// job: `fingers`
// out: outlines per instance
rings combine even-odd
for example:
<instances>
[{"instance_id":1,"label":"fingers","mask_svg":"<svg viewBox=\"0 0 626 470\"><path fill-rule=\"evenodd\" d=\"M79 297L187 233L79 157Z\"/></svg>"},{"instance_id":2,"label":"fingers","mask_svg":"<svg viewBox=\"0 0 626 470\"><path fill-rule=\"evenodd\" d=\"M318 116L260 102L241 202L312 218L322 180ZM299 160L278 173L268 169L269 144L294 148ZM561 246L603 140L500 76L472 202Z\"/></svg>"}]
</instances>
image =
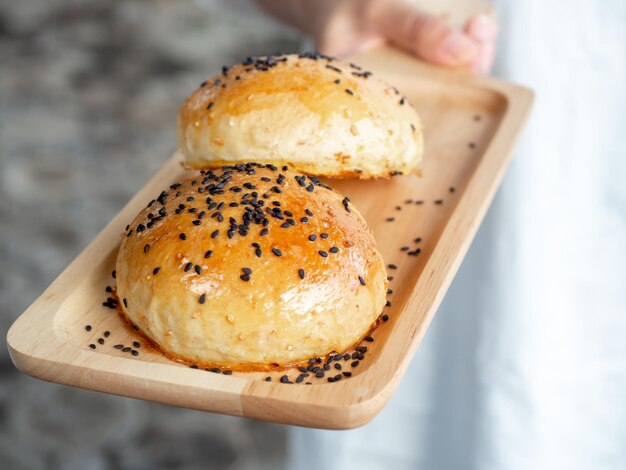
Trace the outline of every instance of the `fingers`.
<instances>
[{"instance_id":1,"label":"fingers","mask_svg":"<svg viewBox=\"0 0 626 470\"><path fill-rule=\"evenodd\" d=\"M476 15L469 20L465 26L464 31L471 37L479 43L479 51L471 67L472 70L478 73L488 73L493 63L495 56L495 43L497 38L498 30L497 23L494 17L483 15Z\"/></svg>"},{"instance_id":2,"label":"fingers","mask_svg":"<svg viewBox=\"0 0 626 470\"><path fill-rule=\"evenodd\" d=\"M454 67L464 67L471 68L480 53L480 43L472 36L449 25L445 20L423 12L417 9L410 3L403 1L386 2L386 8L377 13L378 30L392 42L423 59L436 64ZM471 28L483 33L483 27L479 22Z\"/></svg>"},{"instance_id":3,"label":"fingers","mask_svg":"<svg viewBox=\"0 0 626 470\"><path fill-rule=\"evenodd\" d=\"M483 14L478 14L469 19L464 29L467 34L480 43L494 43L497 37L498 29L497 23L495 18L491 16Z\"/></svg>"}]
</instances>

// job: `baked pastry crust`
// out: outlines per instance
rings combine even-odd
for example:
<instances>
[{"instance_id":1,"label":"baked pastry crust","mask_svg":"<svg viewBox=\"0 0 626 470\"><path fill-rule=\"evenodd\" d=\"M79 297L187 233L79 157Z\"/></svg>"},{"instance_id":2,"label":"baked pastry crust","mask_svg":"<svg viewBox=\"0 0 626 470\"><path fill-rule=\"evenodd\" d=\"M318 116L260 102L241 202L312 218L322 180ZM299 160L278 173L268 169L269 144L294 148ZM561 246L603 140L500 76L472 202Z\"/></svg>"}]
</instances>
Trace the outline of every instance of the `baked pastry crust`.
<instances>
[{"instance_id":1,"label":"baked pastry crust","mask_svg":"<svg viewBox=\"0 0 626 470\"><path fill-rule=\"evenodd\" d=\"M397 89L383 83L356 65L318 54L304 54L250 58L243 63L224 69L222 73L207 80L185 100L179 111L177 127L178 145L190 168L210 168L225 164L250 161L280 165L288 164L295 170L318 176L372 178L411 173L419 167L423 152L423 139L421 122L416 111Z\"/></svg>"},{"instance_id":2,"label":"baked pastry crust","mask_svg":"<svg viewBox=\"0 0 626 470\"><path fill-rule=\"evenodd\" d=\"M169 187L138 214L123 237L116 264L117 290L124 316L167 355L198 365L261 370L273 365L281 366L348 349L366 335L381 313L386 301L387 280L383 261L370 230L356 208L345 198L315 178L271 166L267 167L249 163L200 172Z\"/></svg>"}]
</instances>

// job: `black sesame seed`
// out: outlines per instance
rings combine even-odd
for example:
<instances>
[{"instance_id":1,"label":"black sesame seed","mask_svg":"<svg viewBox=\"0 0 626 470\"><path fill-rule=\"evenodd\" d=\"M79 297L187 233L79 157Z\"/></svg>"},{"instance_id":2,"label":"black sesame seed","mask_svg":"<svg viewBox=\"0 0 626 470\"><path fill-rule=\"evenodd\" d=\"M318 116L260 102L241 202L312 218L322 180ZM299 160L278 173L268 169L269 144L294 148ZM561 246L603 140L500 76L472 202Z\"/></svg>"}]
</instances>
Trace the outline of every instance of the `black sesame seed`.
<instances>
[{"instance_id":1,"label":"black sesame seed","mask_svg":"<svg viewBox=\"0 0 626 470\"><path fill-rule=\"evenodd\" d=\"M415 244L416 243L420 243L422 240L422 238L420 237L416 237L418 238L414 239Z\"/></svg>"},{"instance_id":2,"label":"black sesame seed","mask_svg":"<svg viewBox=\"0 0 626 470\"><path fill-rule=\"evenodd\" d=\"M91 325L86 325L85 328L86 331L88 332L92 330L92 329Z\"/></svg>"},{"instance_id":3,"label":"black sesame seed","mask_svg":"<svg viewBox=\"0 0 626 470\"><path fill-rule=\"evenodd\" d=\"M353 367L353 368L358 366L359 365L359 361L358 360L354 360L356 361L351 362L351 367Z\"/></svg>"},{"instance_id":4,"label":"black sesame seed","mask_svg":"<svg viewBox=\"0 0 626 470\"><path fill-rule=\"evenodd\" d=\"M266 228L265 228L261 230L260 235L261 236L266 236L269 232L270 231Z\"/></svg>"},{"instance_id":5,"label":"black sesame seed","mask_svg":"<svg viewBox=\"0 0 626 470\"><path fill-rule=\"evenodd\" d=\"M308 237L309 241L315 241L317 239L317 235L313 234L312 234Z\"/></svg>"},{"instance_id":6,"label":"black sesame seed","mask_svg":"<svg viewBox=\"0 0 626 470\"><path fill-rule=\"evenodd\" d=\"M184 266L184 271L187 272L191 270L193 266L193 263L189 262Z\"/></svg>"},{"instance_id":7,"label":"black sesame seed","mask_svg":"<svg viewBox=\"0 0 626 470\"><path fill-rule=\"evenodd\" d=\"M179 236L180 239L182 240L186 240L186 234L184 233L180 233Z\"/></svg>"},{"instance_id":8,"label":"black sesame seed","mask_svg":"<svg viewBox=\"0 0 626 470\"><path fill-rule=\"evenodd\" d=\"M102 338L100 338L96 341L101 345L105 344L104 343L104 339Z\"/></svg>"},{"instance_id":9,"label":"black sesame seed","mask_svg":"<svg viewBox=\"0 0 626 470\"><path fill-rule=\"evenodd\" d=\"M391 303L389 300L387 300L385 306L387 307L391 307L392 304Z\"/></svg>"},{"instance_id":10,"label":"black sesame seed","mask_svg":"<svg viewBox=\"0 0 626 470\"><path fill-rule=\"evenodd\" d=\"M213 251L212 250L208 250L204 255L204 258L209 258L213 255Z\"/></svg>"},{"instance_id":11,"label":"black sesame seed","mask_svg":"<svg viewBox=\"0 0 626 470\"><path fill-rule=\"evenodd\" d=\"M323 378L325 375L324 371L318 371L315 373L315 377L318 378Z\"/></svg>"},{"instance_id":12,"label":"black sesame seed","mask_svg":"<svg viewBox=\"0 0 626 470\"><path fill-rule=\"evenodd\" d=\"M449 190L450 193L454 193L455 191L455 187L450 187Z\"/></svg>"},{"instance_id":13,"label":"black sesame seed","mask_svg":"<svg viewBox=\"0 0 626 470\"><path fill-rule=\"evenodd\" d=\"M354 94L354 92L350 89L346 88L348 89L345 89L345 92L350 95L353 96Z\"/></svg>"},{"instance_id":14,"label":"black sesame seed","mask_svg":"<svg viewBox=\"0 0 626 470\"><path fill-rule=\"evenodd\" d=\"M202 271L200 266L199 265L195 265L194 268L195 272L199 275L200 275Z\"/></svg>"},{"instance_id":15,"label":"black sesame seed","mask_svg":"<svg viewBox=\"0 0 626 470\"><path fill-rule=\"evenodd\" d=\"M328 257L328 253L322 250L319 250L318 252L320 256L325 257L323 258Z\"/></svg>"},{"instance_id":16,"label":"black sesame seed","mask_svg":"<svg viewBox=\"0 0 626 470\"><path fill-rule=\"evenodd\" d=\"M110 335L110 330L109 332L108 330L104 332L103 335L105 337L109 337Z\"/></svg>"},{"instance_id":17,"label":"black sesame seed","mask_svg":"<svg viewBox=\"0 0 626 470\"><path fill-rule=\"evenodd\" d=\"M202 294L199 298L199 300L198 300L200 304L204 304L206 300L206 294Z\"/></svg>"},{"instance_id":18,"label":"black sesame seed","mask_svg":"<svg viewBox=\"0 0 626 470\"><path fill-rule=\"evenodd\" d=\"M300 278L300 279L304 279L305 277L305 271L304 269L300 269L298 270L298 274Z\"/></svg>"},{"instance_id":19,"label":"black sesame seed","mask_svg":"<svg viewBox=\"0 0 626 470\"><path fill-rule=\"evenodd\" d=\"M271 382L272 380L273 379L269 376L265 378L266 383L267 382Z\"/></svg>"},{"instance_id":20,"label":"black sesame seed","mask_svg":"<svg viewBox=\"0 0 626 470\"><path fill-rule=\"evenodd\" d=\"M211 233L211 238L217 238L218 234L219 234L219 230L216 230Z\"/></svg>"},{"instance_id":21,"label":"black sesame seed","mask_svg":"<svg viewBox=\"0 0 626 470\"><path fill-rule=\"evenodd\" d=\"M213 104L215 103L211 102L207 105L206 109L209 110L215 105Z\"/></svg>"},{"instance_id":22,"label":"black sesame seed","mask_svg":"<svg viewBox=\"0 0 626 470\"><path fill-rule=\"evenodd\" d=\"M124 347L122 350L122 352L130 352L131 350L131 348L129 347Z\"/></svg>"},{"instance_id":23,"label":"black sesame seed","mask_svg":"<svg viewBox=\"0 0 626 470\"><path fill-rule=\"evenodd\" d=\"M339 252L339 249L336 247L334 246L329 249L330 253L331 253L335 254Z\"/></svg>"},{"instance_id":24,"label":"black sesame seed","mask_svg":"<svg viewBox=\"0 0 626 470\"><path fill-rule=\"evenodd\" d=\"M329 236L329 234L327 233L321 233L320 236L322 239L327 239Z\"/></svg>"},{"instance_id":25,"label":"black sesame seed","mask_svg":"<svg viewBox=\"0 0 626 470\"><path fill-rule=\"evenodd\" d=\"M115 344L117 345L112 346L116 349L120 350L120 349L124 348L123 344Z\"/></svg>"},{"instance_id":26,"label":"black sesame seed","mask_svg":"<svg viewBox=\"0 0 626 470\"><path fill-rule=\"evenodd\" d=\"M340 83L340 79L338 79L334 80L335 85L336 84L339 84Z\"/></svg>"},{"instance_id":27,"label":"black sesame seed","mask_svg":"<svg viewBox=\"0 0 626 470\"><path fill-rule=\"evenodd\" d=\"M283 375L282 377L281 375L280 382L283 383L291 383L288 376L287 375Z\"/></svg>"},{"instance_id":28,"label":"black sesame seed","mask_svg":"<svg viewBox=\"0 0 626 470\"><path fill-rule=\"evenodd\" d=\"M476 144L474 142L470 142L468 145L469 148L474 149L476 148Z\"/></svg>"},{"instance_id":29,"label":"black sesame seed","mask_svg":"<svg viewBox=\"0 0 626 470\"><path fill-rule=\"evenodd\" d=\"M155 267L157 268L154 268L152 272L153 274L154 275L155 275L159 273L161 269L160 267Z\"/></svg>"},{"instance_id":30,"label":"black sesame seed","mask_svg":"<svg viewBox=\"0 0 626 470\"><path fill-rule=\"evenodd\" d=\"M352 373L348 371L345 371L341 373L346 377L351 377L352 375Z\"/></svg>"},{"instance_id":31,"label":"black sesame seed","mask_svg":"<svg viewBox=\"0 0 626 470\"><path fill-rule=\"evenodd\" d=\"M307 208L306 210L305 208L305 212L306 212L308 216L313 217L313 212Z\"/></svg>"},{"instance_id":32,"label":"black sesame seed","mask_svg":"<svg viewBox=\"0 0 626 470\"><path fill-rule=\"evenodd\" d=\"M393 217L388 217L387 219L386 217L386 222L391 222L395 221L395 218Z\"/></svg>"},{"instance_id":33,"label":"black sesame seed","mask_svg":"<svg viewBox=\"0 0 626 470\"><path fill-rule=\"evenodd\" d=\"M132 351L131 349L131 354L134 356L138 356L139 352L133 349Z\"/></svg>"},{"instance_id":34,"label":"black sesame seed","mask_svg":"<svg viewBox=\"0 0 626 470\"><path fill-rule=\"evenodd\" d=\"M117 278L116 277L116 272L114 269L111 274L113 279Z\"/></svg>"},{"instance_id":35,"label":"black sesame seed","mask_svg":"<svg viewBox=\"0 0 626 470\"><path fill-rule=\"evenodd\" d=\"M434 203L438 205L439 205L443 204L443 200L441 199L437 199L439 200L435 200Z\"/></svg>"},{"instance_id":36,"label":"black sesame seed","mask_svg":"<svg viewBox=\"0 0 626 470\"><path fill-rule=\"evenodd\" d=\"M249 268L244 267L244 268L241 269L244 274L248 275L252 274L252 270Z\"/></svg>"},{"instance_id":37,"label":"black sesame seed","mask_svg":"<svg viewBox=\"0 0 626 470\"><path fill-rule=\"evenodd\" d=\"M388 267L389 269L396 270L397 268L398 267L394 264L389 264Z\"/></svg>"},{"instance_id":38,"label":"black sesame seed","mask_svg":"<svg viewBox=\"0 0 626 470\"><path fill-rule=\"evenodd\" d=\"M149 249L150 249L150 245L149 244L145 244L143 249L144 253L148 253Z\"/></svg>"},{"instance_id":39,"label":"black sesame seed","mask_svg":"<svg viewBox=\"0 0 626 470\"><path fill-rule=\"evenodd\" d=\"M411 248L408 246L404 246L400 248L400 251L407 251Z\"/></svg>"},{"instance_id":40,"label":"black sesame seed","mask_svg":"<svg viewBox=\"0 0 626 470\"><path fill-rule=\"evenodd\" d=\"M282 253L280 249L276 248L272 248L271 250L274 255L278 257L282 256Z\"/></svg>"},{"instance_id":41,"label":"black sesame seed","mask_svg":"<svg viewBox=\"0 0 626 470\"><path fill-rule=\"evenodd\" d=\"M262 255L262 250L260 248L256 248L255 250L255 254L257 257L261 257Z\"/></svg>"},{"instance_id":42,"label":"black sesame seed","mask_svg":"<svg viewBox=\"0 0 626 470\"><path fill-rule=\"evenodd\" d=\"M366 281L365 280L362 276L358 276L359 281L361 285L365 286L366 285Z\"/></svg>"},{"instance_id":43,"label":"black sesame seed","mask_svg":"<svg viewBox=\"0 0 626 470\"><path fill-rule=\"evenodd\" d=\"M139 342L135 341L134 340L133 345L136 348L140 348L140 346L141 346Z\"/></svg>"},{"instance_id":44,"label":"black sesame seed","mask_svg":"<svg viewBox=\"0 0 626 470\"><path fill-rule=\"evenodd\" d=\"M89 347L92 349L96 349L96 345L92 343L93 344L89 344Z\"/></svg>"},{"instance_id":45,"label":"black sesame seed","mask_svg":"<svg viewBox=\"0 0 626 470\"><path fill-rule=\"evenodd\" d=\"M373 342L374 340L374 338L373 337L368 335L369 336L367 336L363 339L368 342Z\"/></svg>"},{"instance_id":46,"label":"black sesame seed","mask_svg":"<svg viewBox=\"0 0 626 470\"><path fill-rule=\"evenodd\" d=\"M244 274L242 275L240 275L240 279L247 282L250 280L250 275Z\"/></svg>"},{"instance_id":47,"label":"black sesame seed","mask_svg":"<svg viewBox=\"0 0 626 470\"><path fill-rule=\"evenodd\" d=\"M389 320L389 315L385 314L382 316L382 320L386 322L387 321Z\"/></svg>"}]
</instances>

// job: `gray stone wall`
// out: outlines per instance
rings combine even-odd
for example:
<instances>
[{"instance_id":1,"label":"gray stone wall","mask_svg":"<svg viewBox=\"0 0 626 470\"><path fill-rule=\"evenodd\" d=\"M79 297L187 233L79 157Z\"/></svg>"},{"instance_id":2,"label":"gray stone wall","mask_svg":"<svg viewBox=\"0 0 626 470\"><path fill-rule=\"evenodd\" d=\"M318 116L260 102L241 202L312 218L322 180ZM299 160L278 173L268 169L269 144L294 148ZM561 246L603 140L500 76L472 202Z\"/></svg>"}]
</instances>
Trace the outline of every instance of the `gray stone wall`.
<instances>
[{"instance_id":1,"label":"gray stone wall","mask_svg":"<svg viewBox=\"0 0 626 470\"><path fill-rule=\"evenodd\" d=\"M148 179L174 150L174 121L180 101L208 75L251 54L298 50L298 39L291 32L255 17L246 18L202 8L201 4L186 1L0 0L0 329L4 339L8 327ZM45 383L25 376L14 370L5 347L0 349L0 469L144 469L165 468L190 469L279 469L284 467L286 427L137 401Z\"/></svg>"}]
</instances>

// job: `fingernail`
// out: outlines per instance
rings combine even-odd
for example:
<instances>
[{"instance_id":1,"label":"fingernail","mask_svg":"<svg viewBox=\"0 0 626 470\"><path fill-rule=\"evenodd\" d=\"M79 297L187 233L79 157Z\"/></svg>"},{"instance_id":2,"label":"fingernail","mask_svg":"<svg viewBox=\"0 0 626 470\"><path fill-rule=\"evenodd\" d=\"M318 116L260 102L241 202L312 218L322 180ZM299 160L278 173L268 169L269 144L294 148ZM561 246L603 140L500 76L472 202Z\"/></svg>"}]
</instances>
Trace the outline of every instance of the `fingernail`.
<instances>
[{"instance_id":1,"label":"fingernail","mask_svg":"<svg viewBox=\"0 0 626 470\"><path fill-rule=\"evenodd\" d=\"M456 61L462 62L466 62L477 53L478 49L477 44L465 35L458 31L452 31L444 41L442 45L442 50L447 56Z\"/></svg>"},{"instance_id":2,"label":"fingernail","mask_svg":"<svg viewBox=\"0 0 626 470\"><path fill-rule=\"evenodd\" d=\"M476 40L483 42L490 42L494 41L497 35L497 26L494 19L488 15L480 14L473 18L471 21L468 33Z\"/></svg>"},{"instance_id":3,"label":"fingernail","mask_svg":"<svg viewBox=\"0 0 626 470\"><path fill-rule=\"evenodd\" d=\"M493 61L495 53L495 49L490 45L483 45L480 51L474 61L472 68L473 71L480 74L487 74L491 68Z\"/></svg>"}]
</instances>

